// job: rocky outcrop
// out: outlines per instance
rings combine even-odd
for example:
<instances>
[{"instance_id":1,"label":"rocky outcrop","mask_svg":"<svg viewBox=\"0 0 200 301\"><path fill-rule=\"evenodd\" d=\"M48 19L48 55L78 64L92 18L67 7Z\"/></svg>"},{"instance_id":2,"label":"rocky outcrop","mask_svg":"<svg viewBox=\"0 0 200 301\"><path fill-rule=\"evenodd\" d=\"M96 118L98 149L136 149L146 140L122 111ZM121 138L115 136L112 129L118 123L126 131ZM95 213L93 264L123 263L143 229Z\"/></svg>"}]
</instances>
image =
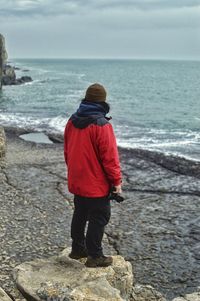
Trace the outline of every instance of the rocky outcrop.
<instances>
[{"instance_id":1,"label":"rocky outcrop","mask_svg":"<svg viewBox=\"0 0 200 301\"><path fill-rule=\"evenodd\" d=\"M5 38L0 33L0 90L3 84L4 85L18 85L33 81L31 80L33 79L29 76L23 76L20 78L16 78L16 75L15 70L19 70L19 68L8 65L6 63L8 57L5 46Z\"/></svg>"},{"instance_id":2,"label":"rocky outcrop","mask_svg":"<svg viewBox=\"0 0 200 301\"><path fill-rule=\"evenodd\" d=\"M0 159L5 155L6 147L6 139L4 130L1 126L0 129Z\"/></svg>"},{"instance_id":3,"label":"rocky outcrop","mask_svg":"<svg viewBox=\"0 0 200 301\"><path fill-rule=\"evenodd\" d=\"M106 268L86 268L83 259L79 261L68 258L69 249L65 249L58 257L52 257L48 259L40 259L22 264L15 269L14 276L16 280L17 286L26 299L34 301L50 300L87 301L85 300L102 301L117 301L130 300L133 284L133 277L131 264L123 259L121 256L113 256L113 265Z\"/></svg>"},{"instance_id":4,"label":"rocky outcrop","mask_svg":"<svg viewBox=\"0 0 200 301\"><path fill-rule=\"evenodd\" d=\"M5 63L7 59L7 54L5 46L5 38L3 37L4 36L0 34L0 90L2 85L1 83L2 81L3 70L3 66Z\"/></svg>"},{"instance_id":5,"label":"rocky outcrop","mask_svg":"<svg viewBox=\"0 0 200 301\"><path fill-rule=\"evenodd\" d=\"M2 83L2 85L9 85L13 84L16 80L16 76L15 72L14 67L13 67L9 65L4 65L3 68Z\"/></svg>"},{"instance_id":6,"label":"rocky outcrop","mask_svg":"<svg viewBox=\"0 0 200 301\"><path fill-rule=\"evenodd\" d=\"M23 76L20 78L16 78L16 72L15 74L16 67L12 67L11 65L4 65L3 68L2 81L2 85L18 85L23 84L28 82L32 82L32 78L29 76Z\"/></svg>"}]
</instances>

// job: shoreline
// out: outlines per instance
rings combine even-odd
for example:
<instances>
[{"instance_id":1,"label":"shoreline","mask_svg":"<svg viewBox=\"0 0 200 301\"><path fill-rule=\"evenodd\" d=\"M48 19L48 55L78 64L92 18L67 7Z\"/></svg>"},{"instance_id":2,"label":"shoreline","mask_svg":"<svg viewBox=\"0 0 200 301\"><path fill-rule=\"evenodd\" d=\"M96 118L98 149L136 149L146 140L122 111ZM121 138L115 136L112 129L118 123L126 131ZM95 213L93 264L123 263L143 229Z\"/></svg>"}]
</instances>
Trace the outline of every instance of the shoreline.
<instances>
[{"instance_id":1,"label":"shoreline","mask_svg":"<svg viewBox=\"0 0 200 301\"><path fill-rule=\"evenodd\" d=\"M179 160L188 161L188 162L200 164L200 158L199 160L195 159L182 155L174 154L166 152L156 151L158 150L152 150L140 147L141 148L127 147L126 147L118 145L118 148L122 150L122 151L126 151L127 150L136 154L137 154L141 153L140 156L145 156L151 159L155 156L156 158L156 155L169 158L170 157L172 157L175 161L175 159ZM9 133L18 136L25 134L38 133L42 133L46 135L53 143L63 143L63 135L59 133L53 133L46 131L48 130L39 131L29 128L6 126L2 126L8 134ZM45 142L43 142L31 141L34 143L38 143L45 144Z\"/></svg>"},{"instance_id":2,"label":"shoreline","mask_svg":"<svg viewBox=\"0 0 200 301\"><path fill-rule=\"evenodd\" d=\"M182 156L175 155L157 151L154 151L142 148L129 148L118 146L119 151L121 154L125 153L129 156L136 156L139 158L144 159L157 164L172 171L189 176L194 176L200 179L200 160L190 159L186 157ZM55 134L49 133L45 131L40 132L29 129L10 127L4 127L5 131L7 135L16 136L25 141L27 140L19 136L22 135L37 134L44 134L44 141L37 141L37 138L35 138L35 141L30 139L26 141L29 142L34 143L42 145L50 144L54 145L58 144L62 144L64 139L62 134ZM48 143L47 139L51 140Z\"/></svg>"}]
</instances>

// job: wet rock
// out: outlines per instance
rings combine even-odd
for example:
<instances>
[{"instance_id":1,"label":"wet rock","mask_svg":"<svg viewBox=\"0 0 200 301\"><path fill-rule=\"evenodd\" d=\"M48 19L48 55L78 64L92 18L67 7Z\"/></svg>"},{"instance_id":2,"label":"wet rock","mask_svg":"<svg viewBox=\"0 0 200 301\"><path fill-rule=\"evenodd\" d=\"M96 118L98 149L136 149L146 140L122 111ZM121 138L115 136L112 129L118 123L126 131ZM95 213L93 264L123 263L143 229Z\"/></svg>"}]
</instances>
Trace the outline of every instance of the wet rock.
<instances>
[{"instance_id":1,"label":"wet rock","mask_svg":"<svg viewBox=\"0 0 200 301\"><path fill-rule=\"evenodd\" d=\"M15 85L18 85L26 83L31 82L33 81L31 77L29 76L21 76L23 77L19 78L15 81Z\"/></svg>"},{"instance_id":2,"label":"wet rock","mask_svg":"<svg viewBox=\"0 0 200 301\"><path fill-rule=\"evenodd\" d=\"M4 65L3 68L2 85L18 85L33 81L31 80L33 79L29 76L23 76L20 78L16 78L16 75L15 70L17 70L16 67L12 67L11 65Z\"/></svg>"},{"instance_id":3,"label":"wet rock","mask_svg":"<svg viewBox=\"0 0 200 301\"><path fill-rule=\"evenodd\" d=\"M132 268L130 263L126 261L120 256L113 256L113 265L106 268L86 268L84 264L84 259L79 261L68 258L69 249L65 249L59 256L46 259L38 259L34 261L25 263L20 265L15 268L14 276L18 288L27 300L33 300L37 301L48 300L52 298L60 300L74 300L78 301L85 300L100 300L105 301L114 300L118 301L129 300L130 295L132 290L133 280Z\"/></svg>"}]
</instances>

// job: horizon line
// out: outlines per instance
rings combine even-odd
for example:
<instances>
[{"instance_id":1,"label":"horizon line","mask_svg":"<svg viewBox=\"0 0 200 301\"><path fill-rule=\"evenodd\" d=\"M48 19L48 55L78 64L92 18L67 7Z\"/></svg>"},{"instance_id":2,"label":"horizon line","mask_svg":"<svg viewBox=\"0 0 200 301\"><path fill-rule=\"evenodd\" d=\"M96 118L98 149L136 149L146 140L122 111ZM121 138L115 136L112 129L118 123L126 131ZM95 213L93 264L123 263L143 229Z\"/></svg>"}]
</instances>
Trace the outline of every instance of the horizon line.
<instances>
[{"instance_id":1,"label":"horizon line","mask_svg":"<svg viewBox=\"0 0 200 301\"><path fill-rule=\"evenodd\" d=\"M176 58L158 57L11 57L6 61L10 62L9 61L10 58L10 60L19 59L30 59L53 60L142 60L161 61L200 61L200 58Z\"/></svg>"}]
</instances>

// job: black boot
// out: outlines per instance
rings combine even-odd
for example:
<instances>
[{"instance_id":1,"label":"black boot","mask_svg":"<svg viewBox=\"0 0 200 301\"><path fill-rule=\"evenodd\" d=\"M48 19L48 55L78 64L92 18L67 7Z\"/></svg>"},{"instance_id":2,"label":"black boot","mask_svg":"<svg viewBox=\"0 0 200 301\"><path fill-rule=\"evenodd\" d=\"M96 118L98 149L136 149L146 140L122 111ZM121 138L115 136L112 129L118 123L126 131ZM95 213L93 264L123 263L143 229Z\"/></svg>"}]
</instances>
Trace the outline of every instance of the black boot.
<instances>
[{"instance_id":1,"label":"black boot","mask_svg":"<svg viewBox=\"0 0 200 301\"><path fill-rule=\"evenodd\" d=\"M103 256L98 257L94 258L90 256L89 255L85 264L88 267L107 267L111 265L112 265L113 259L112 257L107 257L103 255Z\"/></svg>"}]
</instances>

